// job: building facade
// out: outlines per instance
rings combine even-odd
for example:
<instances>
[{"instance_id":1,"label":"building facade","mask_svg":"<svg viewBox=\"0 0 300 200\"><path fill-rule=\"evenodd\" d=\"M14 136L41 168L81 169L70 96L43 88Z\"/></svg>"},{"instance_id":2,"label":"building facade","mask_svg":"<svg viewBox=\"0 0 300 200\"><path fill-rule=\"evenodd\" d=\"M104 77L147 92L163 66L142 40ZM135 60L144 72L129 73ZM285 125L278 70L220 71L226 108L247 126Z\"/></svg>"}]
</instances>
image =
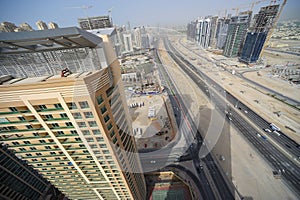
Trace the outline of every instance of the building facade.
<instances>
[{"instance_id":1,"label":"building facade","mask_svg":"<svg viewBox=\"0 0 300 200\"><path fill-rule=\"evenodd\" d=\"M14 32L14 31L17 27L14 23L8 22L1 22L0 27L0 32Z\"/></svg>"},{"instance_id":2,"label":"building facade","mask_svg":"<svg viewBox=\"0 0 300 200\"><path fill-rule=\"evenodd\" d=\"M133 48L132 37L131 33L123 33L124 43L124 53L128 53L133 52Z\"/></svg>"},{"instance_id":3,"label":"building facade","mask_svg":"<svg viewBox=\"0 0 300 200\"><path fill-rule=\"evenodd\" d=\"M210 40L211 28L211 20L210 18L207 18L203 19L199 19L197 20L196 31L196 41L200 46L204 48L208 48Z\"/></svg>"},{"instance_id":4,"label":"building facade","mask_svg":"<svg viewBox=\"0 0 300 200\"><path fill-rule=\"evenodd\" d=\"M54 29L58 28L58 24L54 22L49 22L48 25L49 29Z\"/></svg>"},{"instance_id":5,"label":"building facade","mask_svg":"<svg viewBox=\"0 0 300 200\"><path fill-rule=\"evenodd\" d=\"M5 142L15 154L25 160L43 175L48 180L71 199L144 199L146 194L145 184L134 139L131 134L132 130L124 97L121 81L120 67L109 41L108 37L104 40L95 35L74 27L75 28L62 28L49 30L18 33L12 34L22 34L17 37L13 35L0 35L0 40L16 46L16 48L1 46L1 75L7 75L14 74L14 78L4 80L0 86L0 94L1 142ZM23 58L13 64L11 62L16 57ZM31 42L23 43L31 38ZM19 74L18 70L26 70Z\"/></svg>"},{"instance_id":6,"label":"building facade","mask_svg":"<svg viewBox=\"0 0 300 200\"><path fill-rule=\"evenodd\" d=\"M225 44L227 35L228 28L229 22L230 24L230 19L228 18L220 18L218 21L218 29L217 36L218 34L217 39L217 48L220 49L224 49Z\"/></svg>"},{"instance_id":7,"label":"building facade","mask_svg":"<svg viewBox=\"0 0 300 200\"><path fill-rule=\"evenodd\" d=\"M0 143L0 180L0 199L20 199L41 200L45 199L52 200L66 200L65 195L63 194L48 181L44 178L35 170L30 166L23 160L17 157L12 151L7 148L7 145Z\"/></svg>"},{"instance_id":8,"label":"building facade","mask_svg":"<svg viewBox=\"0 0 300 200\"><path fill-rule=\"evenodd\" d=\"M236 57L240 55L247 31L251 18L252 12L250 11L245 11L247 12L242 12L237 16L232 17L230 22L228 28L225 45L224 48L223 55L227 57Z\"/></svg>"}]
</instances>

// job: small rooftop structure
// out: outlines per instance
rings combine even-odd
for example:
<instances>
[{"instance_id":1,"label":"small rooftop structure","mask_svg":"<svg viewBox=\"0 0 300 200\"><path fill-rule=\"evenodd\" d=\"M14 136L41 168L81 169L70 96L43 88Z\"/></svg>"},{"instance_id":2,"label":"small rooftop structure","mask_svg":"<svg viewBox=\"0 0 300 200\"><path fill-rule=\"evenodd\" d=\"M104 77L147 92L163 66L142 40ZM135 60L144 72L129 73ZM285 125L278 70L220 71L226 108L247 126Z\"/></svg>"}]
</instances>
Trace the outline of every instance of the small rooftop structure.
<instances>
[{"instance_id":1,"label":"small rooftop structure","mask_svg":"<svg viewBox=\"0 0 300 200\"><path fill-rule=\"evenodd\" d=\"M44 30L40 30L28 32L14 32L0 33L0 54L15 53L35 52L39 51L52 50L67 49L72 48L87 47L94 48L100 43L102 43L102 39L98 37L93 34L87 32L76 27L69 27L67 28L63 28Z\"/></svg>"}]
</instances>

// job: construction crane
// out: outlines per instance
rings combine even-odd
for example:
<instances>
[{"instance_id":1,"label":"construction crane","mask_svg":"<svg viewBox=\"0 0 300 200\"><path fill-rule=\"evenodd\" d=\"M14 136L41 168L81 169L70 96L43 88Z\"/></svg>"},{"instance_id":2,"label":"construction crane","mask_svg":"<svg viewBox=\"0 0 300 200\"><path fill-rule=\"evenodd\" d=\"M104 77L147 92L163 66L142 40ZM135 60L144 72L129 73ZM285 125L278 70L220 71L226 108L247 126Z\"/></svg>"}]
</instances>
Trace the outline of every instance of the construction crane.
<instances>
[{"instance_id":1,"label":"construction crane","mask_svg":"<svg viewBox=\"0 0 300 200\"><path fill-rule=\"evenodd\" d=\"M108 9L108 14L111 24L112 25L113 25L112 18L112 14L111 14L114 7L110 7L112 8Z\"/></svg>"},{"instance_id":2,"label":"construction crane","mask_svg":"<svg viewBox=\"0 0 300 200\"><path fill-rule=\"evenodd\" d=\"M274 20L274 22L272 26L268 32L267 36L265 41L261 52L259 57L261 57L263 52L264 52L268 45L270 39L273 33L276 26L278 20L285 5L287 1L288 0L284 0L279 10L279 11ZM272 1L275 5L276 1L277 0L272 0L271 3Z\"/></svg>"}]
</instances>

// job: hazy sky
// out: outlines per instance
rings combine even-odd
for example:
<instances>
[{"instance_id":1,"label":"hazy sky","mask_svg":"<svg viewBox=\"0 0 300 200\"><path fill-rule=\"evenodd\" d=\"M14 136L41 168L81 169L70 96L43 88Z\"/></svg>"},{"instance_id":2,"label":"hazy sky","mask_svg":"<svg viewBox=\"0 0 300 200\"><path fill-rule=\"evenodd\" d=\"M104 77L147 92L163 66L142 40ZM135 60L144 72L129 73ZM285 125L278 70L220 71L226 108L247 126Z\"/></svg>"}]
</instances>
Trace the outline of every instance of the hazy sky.
<instances>
[{"instance_id":1,"label":"hazy sky","mask_svg":"<svg viewBox=\"0 0 300 200\"><path fill-rule=\"evenodd\" d=\"M254 0L179 0L95 0L0 0L0 22L5 21L14 22L17 26L21 23L26 22L36 29L35 21L42 20L47 23L51 21L58 23L60 27L73 26L77 26L77 18L88 16L108 15L108 10L112 8L112 16L114 24L123 25L130 21L132 26L143 25L155 26L159 24L163 25L168 24L179 24L184 25L200 16L212 15L223 14L225 9L228 9L228 12L235 13L235 11L230 9L240 6L240 10L246 10ZM300 19L299 11L300 7L300 0L288 0L281 16L282 19L292 18L296 18ZM254 12L257 12L259 6L263 6L268 5L270 1L265 1L255 7ZM86 9L86 14L84 9L73 7L81 7L85 5L93 7ZM282 2L282 0L276 2Z\"/></svg>"}]
</instances>

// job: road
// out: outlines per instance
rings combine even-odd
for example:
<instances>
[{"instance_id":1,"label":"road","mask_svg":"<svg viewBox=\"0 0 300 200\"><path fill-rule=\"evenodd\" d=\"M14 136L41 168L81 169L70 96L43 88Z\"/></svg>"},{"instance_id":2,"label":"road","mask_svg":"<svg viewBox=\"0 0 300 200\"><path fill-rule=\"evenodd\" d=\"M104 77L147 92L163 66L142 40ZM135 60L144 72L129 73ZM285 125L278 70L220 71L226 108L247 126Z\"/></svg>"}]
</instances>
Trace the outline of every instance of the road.
<instances>
[{"instance_id":1,"label":"road","mask_svg":"<svg viewBox=\"0 0 300 200\"><path fill-rule=\"evenodd\" d=\"M171 56L179 65L183 71L187 74L210 99L214 99L215 105L218 110L222 113L226 112L229 114L226 114L227 118L240 132L261 154L265 160L267 160L274 170L281 171L282 173L282 177L291 188L298 194L300 193L300 170L298 165L293 162L284 154L279 150L268 140L263 138L253 125L248 122L240 113L235 107L225 107L224 104L225 99L222 97L226 91L226 96L229 96L229 101L232 103L235 98L227 91L210 78L205 74L198 69L191 63L186 59L165 39L165 45L167 48L167 50ZM249 111L255 113L249 108L247 108L249 114ZM256 123L260 123L259 119ZM255 125L259 126L262 124L257 124Z\"/></svg>"},{"instance_id":2,"label":"road","mask_svg":"<svg viewBox=\"0 0 300 200\"><path fill-rule=\"evenodd\" d=\"M266 129L270 129L270 122L266 120L259 115L247 106L244 103L229 92L224 89L221 86L211 79L210 80L210 84L214 86L215 89L221 91L225 91L226 93L226 97L229 103L231 103L232 107L236 107L245 113L246 117L263 130ZM281 136L279 136L274 133L266 133L267 137L271 137L276 143L280 145L282 149L283 149L287 152L292 156L292 159L300 161L300 147L298 143L289 137L283 132L282 131L278 131L280 135ZM236 73L237 76L246 80L262 88L271 93L276 94L278 98L286 99L290 103L297 105L300 105L300 102L293 99L289 98L284 95L264 86L260 85L260 84L248 79L243 76L243 73ZM218 66L219 65L212 60L206 57L201 55L200 57L204 59L209 63L213 63ZM188 50L189 50L182 42L180 39L179 42L182 46ZM226 68L222 68L225 69L226 71Z\"/></svg>"}]
</instances>

